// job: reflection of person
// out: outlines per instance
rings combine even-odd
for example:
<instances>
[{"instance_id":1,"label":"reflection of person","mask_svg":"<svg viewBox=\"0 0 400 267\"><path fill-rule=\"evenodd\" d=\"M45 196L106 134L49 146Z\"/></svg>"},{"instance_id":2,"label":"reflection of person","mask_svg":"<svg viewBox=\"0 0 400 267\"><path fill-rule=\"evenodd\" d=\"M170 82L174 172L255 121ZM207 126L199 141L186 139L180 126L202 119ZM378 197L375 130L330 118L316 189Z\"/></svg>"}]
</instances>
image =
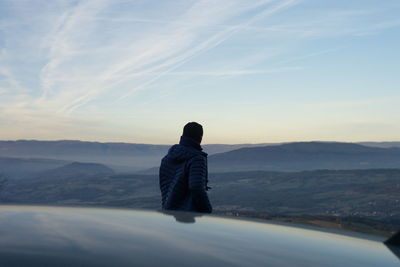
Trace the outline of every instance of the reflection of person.
<instances>
[{"instance_id":1,"label":"reflection of person","mask_svg":"<svg viewBox=\"0 0 400 267\"><path fill-rule=\"evenodd\" d=\"M208 213L212 213L212 208L206 190L208 190L207 184L208 180L207 161L207 154L203 152L200 145L203 135L203 129L201 125L195 122L191 122L185 125L179 144L172 146L169 150L167 155L162 159L159 174L159 182L162 198L162 208L168 210L177 210Z\"/></svg>"},{"instance_id":2,"label":"reflection of person","mask_svg":"<svg viewBox=\"0 0 400 267\"><path fill-rule=\"evenodd\" d=\"M173 216L177 222L184 223L194 223L196 222L195 218L197 217L201 217L203 215L199 213L185 212L168 211L164 210L163 212L164 214Z\"/></svg>"}]
</instances>

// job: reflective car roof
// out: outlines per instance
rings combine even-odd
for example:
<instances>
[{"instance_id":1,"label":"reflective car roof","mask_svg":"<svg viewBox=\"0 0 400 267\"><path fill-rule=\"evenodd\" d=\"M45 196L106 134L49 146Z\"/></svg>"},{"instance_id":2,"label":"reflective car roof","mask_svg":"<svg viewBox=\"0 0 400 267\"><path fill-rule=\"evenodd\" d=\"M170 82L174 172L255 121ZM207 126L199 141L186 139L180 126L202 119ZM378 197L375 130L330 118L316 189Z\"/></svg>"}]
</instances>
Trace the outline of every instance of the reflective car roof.
<instances>
[{"instance_id":1,"label":"reflective car roof","mask_svg":"<svg viewBox=\"0 0 400 267\"><path fill-rule=\"evenodd\" d=\"M358 266L399 266L400 261L380 240L361 235L351 236L333 232L326 232L294 226L248 220L238 220L220 217L178 212L164 213L154 211L90 208L45 207L30 206L0 206L0 266L177 266Z\"/></svg>"}]
</instances>

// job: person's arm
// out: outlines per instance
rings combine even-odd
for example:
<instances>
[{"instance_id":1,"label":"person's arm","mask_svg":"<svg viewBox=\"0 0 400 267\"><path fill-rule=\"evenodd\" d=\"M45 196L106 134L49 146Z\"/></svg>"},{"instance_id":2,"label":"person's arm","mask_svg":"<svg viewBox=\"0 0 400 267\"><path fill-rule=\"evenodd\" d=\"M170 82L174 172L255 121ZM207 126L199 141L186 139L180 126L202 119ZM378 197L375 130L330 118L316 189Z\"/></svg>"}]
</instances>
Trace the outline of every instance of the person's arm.
<instances>
[{"instance_id":1,"label":"person's arm","mask_svg":"<svg viewBox=\"0 0 400 267\"><path fill-rule=\"evenodd\" d=\"M196 156L191 162L189 168L189 190L191 191L193 199L193 203L199 212L208 213L212 213L212 207L209 200L206 190L206 179L207 171L206 158L202 156Z\"/></svg>"}]
</instances>

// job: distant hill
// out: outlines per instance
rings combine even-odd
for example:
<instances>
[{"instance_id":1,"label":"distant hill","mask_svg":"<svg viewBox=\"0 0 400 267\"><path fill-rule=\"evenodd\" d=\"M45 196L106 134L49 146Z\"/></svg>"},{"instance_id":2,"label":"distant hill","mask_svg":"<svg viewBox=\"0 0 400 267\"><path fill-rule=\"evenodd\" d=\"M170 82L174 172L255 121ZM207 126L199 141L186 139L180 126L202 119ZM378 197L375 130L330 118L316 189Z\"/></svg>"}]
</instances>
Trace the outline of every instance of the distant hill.
<instances>
[{"instance_id":1,"label":"distant hill","mask_svg":"<svg viewBox=\"0 0 400 267\"><path fill-rule=\"evenodd\" d=\"M236 144L232 145L226 144L210 144L202 145L204 151L210 155L212 155L218 153L222 153L238 149L248 147L252 147L269 146L278 145L281 143L257 143L255 144Z\"/></svg>"},{"instance_id":2,"label":"distant hill","mask_svg":"<svg viewBox=\"0 0 400 267\"><path fill-rule=\"evenodd\" d=\"M359 142L359 144L367 146L376 147L387 148L396 147L400 148L400 142Z\"/></svg>"},{"instance_id":3,"label":"distant hill","mask_svg":"<svg viewBox=\"0 0 400 267\"><path fill-rule=\"evenodd\" d=\"M109 165L112 165L114 169L122 171L130 171L144 168L147 166L154 166L170 146L162 145L131 144L125 143L111 143L87 142L71 140L51 141L19 140L17 141L0 141L0 156L16 157L23 158L45 158L69 161L88 162L92 162Z\"/></svg>"},{"instance_id":4,"label":"distant hill","mask_svg":"<svg viewBox=\"0 0 400 267\"><path fill-rule=\"evenodd\" d=\"M69 164L53 169L42 172L37 174L36 178L48 178L52 179L61 178L68 178L93 177L104 176L115 175L114 171L110 168L102 164L94 163L86 163L74 162Z\"/></svg>"},{"instance_id":5,"label":"distant hill","mask_svg":"<svg viewBox=\"0 0 400 267\"><path fill-rule=\"evenodd\" d=\"M273 146L269 146L248 148L243 148L236 150L209 156L209 171L214 172L243 171L257 170L280 171L293 171L323 169L361 169L384 168L400 168L400 148L385 148L369 147L351 143L327 142L299 142Z\"/></svg>"},{"instance_id":6,"label":"distant hill","mask_svg":"<svg viewBox=\"0 0 400 267\"><path fill-rule=\"evenodd\" d=\"M30 177L34 174L47 170L59 167L68 163L67 161L46 159L30 158L20 158L0 157L0 175L13 179Z\"/></svg>"},{"instance_id":7,"label":"distant hill","mask_svg":"<svg viewBox=\"0 0 400 267\"><path fill-rule=\"evenodd\" d=\"M0 157L27 159L31 161L35 159L52 159L63 161L59 165L46 168L39 167L39 171L61 166L69 162L92 162L107 165L116 171L125 173L141 171L145 173L156 173L157 167L150 171L146 170L158 166L162 157L166 154L171 145L160 145L125 143L109 143L77 141L73 140L49 141L20 140L16 141L0 141ZM351 161L347 163L335 166L339 161L335 160L344 154L337 156L333 161L325 160L324 164L319 160L320 156L327 157L321 153L313 155L318 160L310 159L318 164L310 164L302 162L303 156L313 153L312 148L319 144L335 144L335 149L332 145L328 150L345 148L339 144L345 144L347 150L352 145L361 148L354 143L307 142L307 143L292 143L278 144L274 143L229 145L223 144L215 144L203 145L204 151L210 155L210 171L248 170L297 170L321 168L332 168L337 169L343 167L349 168L398 167L391 158L386 164L374 164L368 161L376 158L368 158L357 163ZM367 147L393 147L400 142L366 142ZM304 152L293 154L289 149L300 146L304 144L304 149L310 149ZM231 162L239 161L236 168L222 158L238 157ZM223 156L214 154L230 152L238 149L241 152L232 152ZM271 152L261 152L266 148L272 148ZM310 161L309 155L303 160ZM20 168L18 167L14 170L19 173ZM35 169L32 164L28 169ZM2 169L0 160L0 174ZM248 159L241 160L243 156ZM282 151L286 147L288 151ZM288 164L294 166L288 168ZM253 156L255 160L251 163ZM5 166L3 170L9 167Z\"/></svg>"},{"instance_id":8,"label":"distant hill","mask_svg":"<svg viewBox=\"0 0 400 267\"><path fill-rule=\"evenodd\" d=\"M171 145L158 145L146 144L124 143L112 143L90 142L72 140L50 141L22 140L16 141L0 141L0 156L8 157L29 158L45 158L69 161L90 162L105 164L120 172L128 172L146 169L157 165L168 150ZM224 152L244 147L249 147L263 145L267 144L241 144L235 145L212 144L203 146L205 151L210 154Z\"/></svg>"}]
</instances>

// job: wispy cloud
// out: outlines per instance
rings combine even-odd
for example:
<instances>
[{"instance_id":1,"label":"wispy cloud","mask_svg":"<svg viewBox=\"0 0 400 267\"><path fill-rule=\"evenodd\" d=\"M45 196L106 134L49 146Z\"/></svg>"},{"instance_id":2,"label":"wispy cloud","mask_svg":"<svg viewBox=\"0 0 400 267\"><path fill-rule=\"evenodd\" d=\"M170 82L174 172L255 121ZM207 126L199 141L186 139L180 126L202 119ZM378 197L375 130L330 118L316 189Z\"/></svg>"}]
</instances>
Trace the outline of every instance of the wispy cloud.
<instances>
[{"instance_id":1,"label":"wispy cloud","mask_svg":"<svg viewBox=\"0 0 400 267\"><path fill-rule=\"evenodd\" d=\"M302 68L300 67L288 67L284 68L279 68L267 70L236 70L214 71L178 71L170 72L166 75L187 76L191 75L200 76L233 76L248 75L267 74L283 72L291 71L295 70L299 70ZM148 73L152 75L155 73Z\"/></svg>"},{"instance_id":2,"label":"wispy cloud","mask_svg":"<svg viewBox=\"0 0 400 267\"><path fill-rule=\"evenodd\" d=\"M268 4L262 11L238 25L218 31L214 34L203 33L211 26L222 23L243 12L251 10L260 7L260 2L252 5L249 5L244 8L232 4L232 1L225 2L221 1L216 5L211 1L201 1L195 4L175 21L172 21L164 30L169 34L155 39L152 35L144 42L145 48L140 47L139 49L144 51L138 56L130 57L126 60L115 64L100 75L103 83L88 90L84 95L80 96L67 105L62 108L62 111L70 112L89 101L98 94L119 84L130 79L140 76L147 76L154 72L155 76L145 80L121 96L119 100L125 99L136 91L144 89L170 72L186 63L191 59L217 46L243 27L248 25L260 18L273 14L283 8L293 5L296 1L288 0L272 6L268 5L272 1L265 1L261 3ZM205 25L208 25L205 30Z\"/></svg>"},{"instance_id":3,"label":"wispy cloud","mask_svg":"<svg viewBox=\"0 0 400 267\"><path fill-rule=\"evenodd\" d=\"M17 94L26 93L27 89L23 86L20 83L15 77L13 73L8 69L4 67L0 66L0 78L3 82L3 86L1 87L0 85L0 94L3 93L12 93Z\"/></svg>"}]
</instances>

